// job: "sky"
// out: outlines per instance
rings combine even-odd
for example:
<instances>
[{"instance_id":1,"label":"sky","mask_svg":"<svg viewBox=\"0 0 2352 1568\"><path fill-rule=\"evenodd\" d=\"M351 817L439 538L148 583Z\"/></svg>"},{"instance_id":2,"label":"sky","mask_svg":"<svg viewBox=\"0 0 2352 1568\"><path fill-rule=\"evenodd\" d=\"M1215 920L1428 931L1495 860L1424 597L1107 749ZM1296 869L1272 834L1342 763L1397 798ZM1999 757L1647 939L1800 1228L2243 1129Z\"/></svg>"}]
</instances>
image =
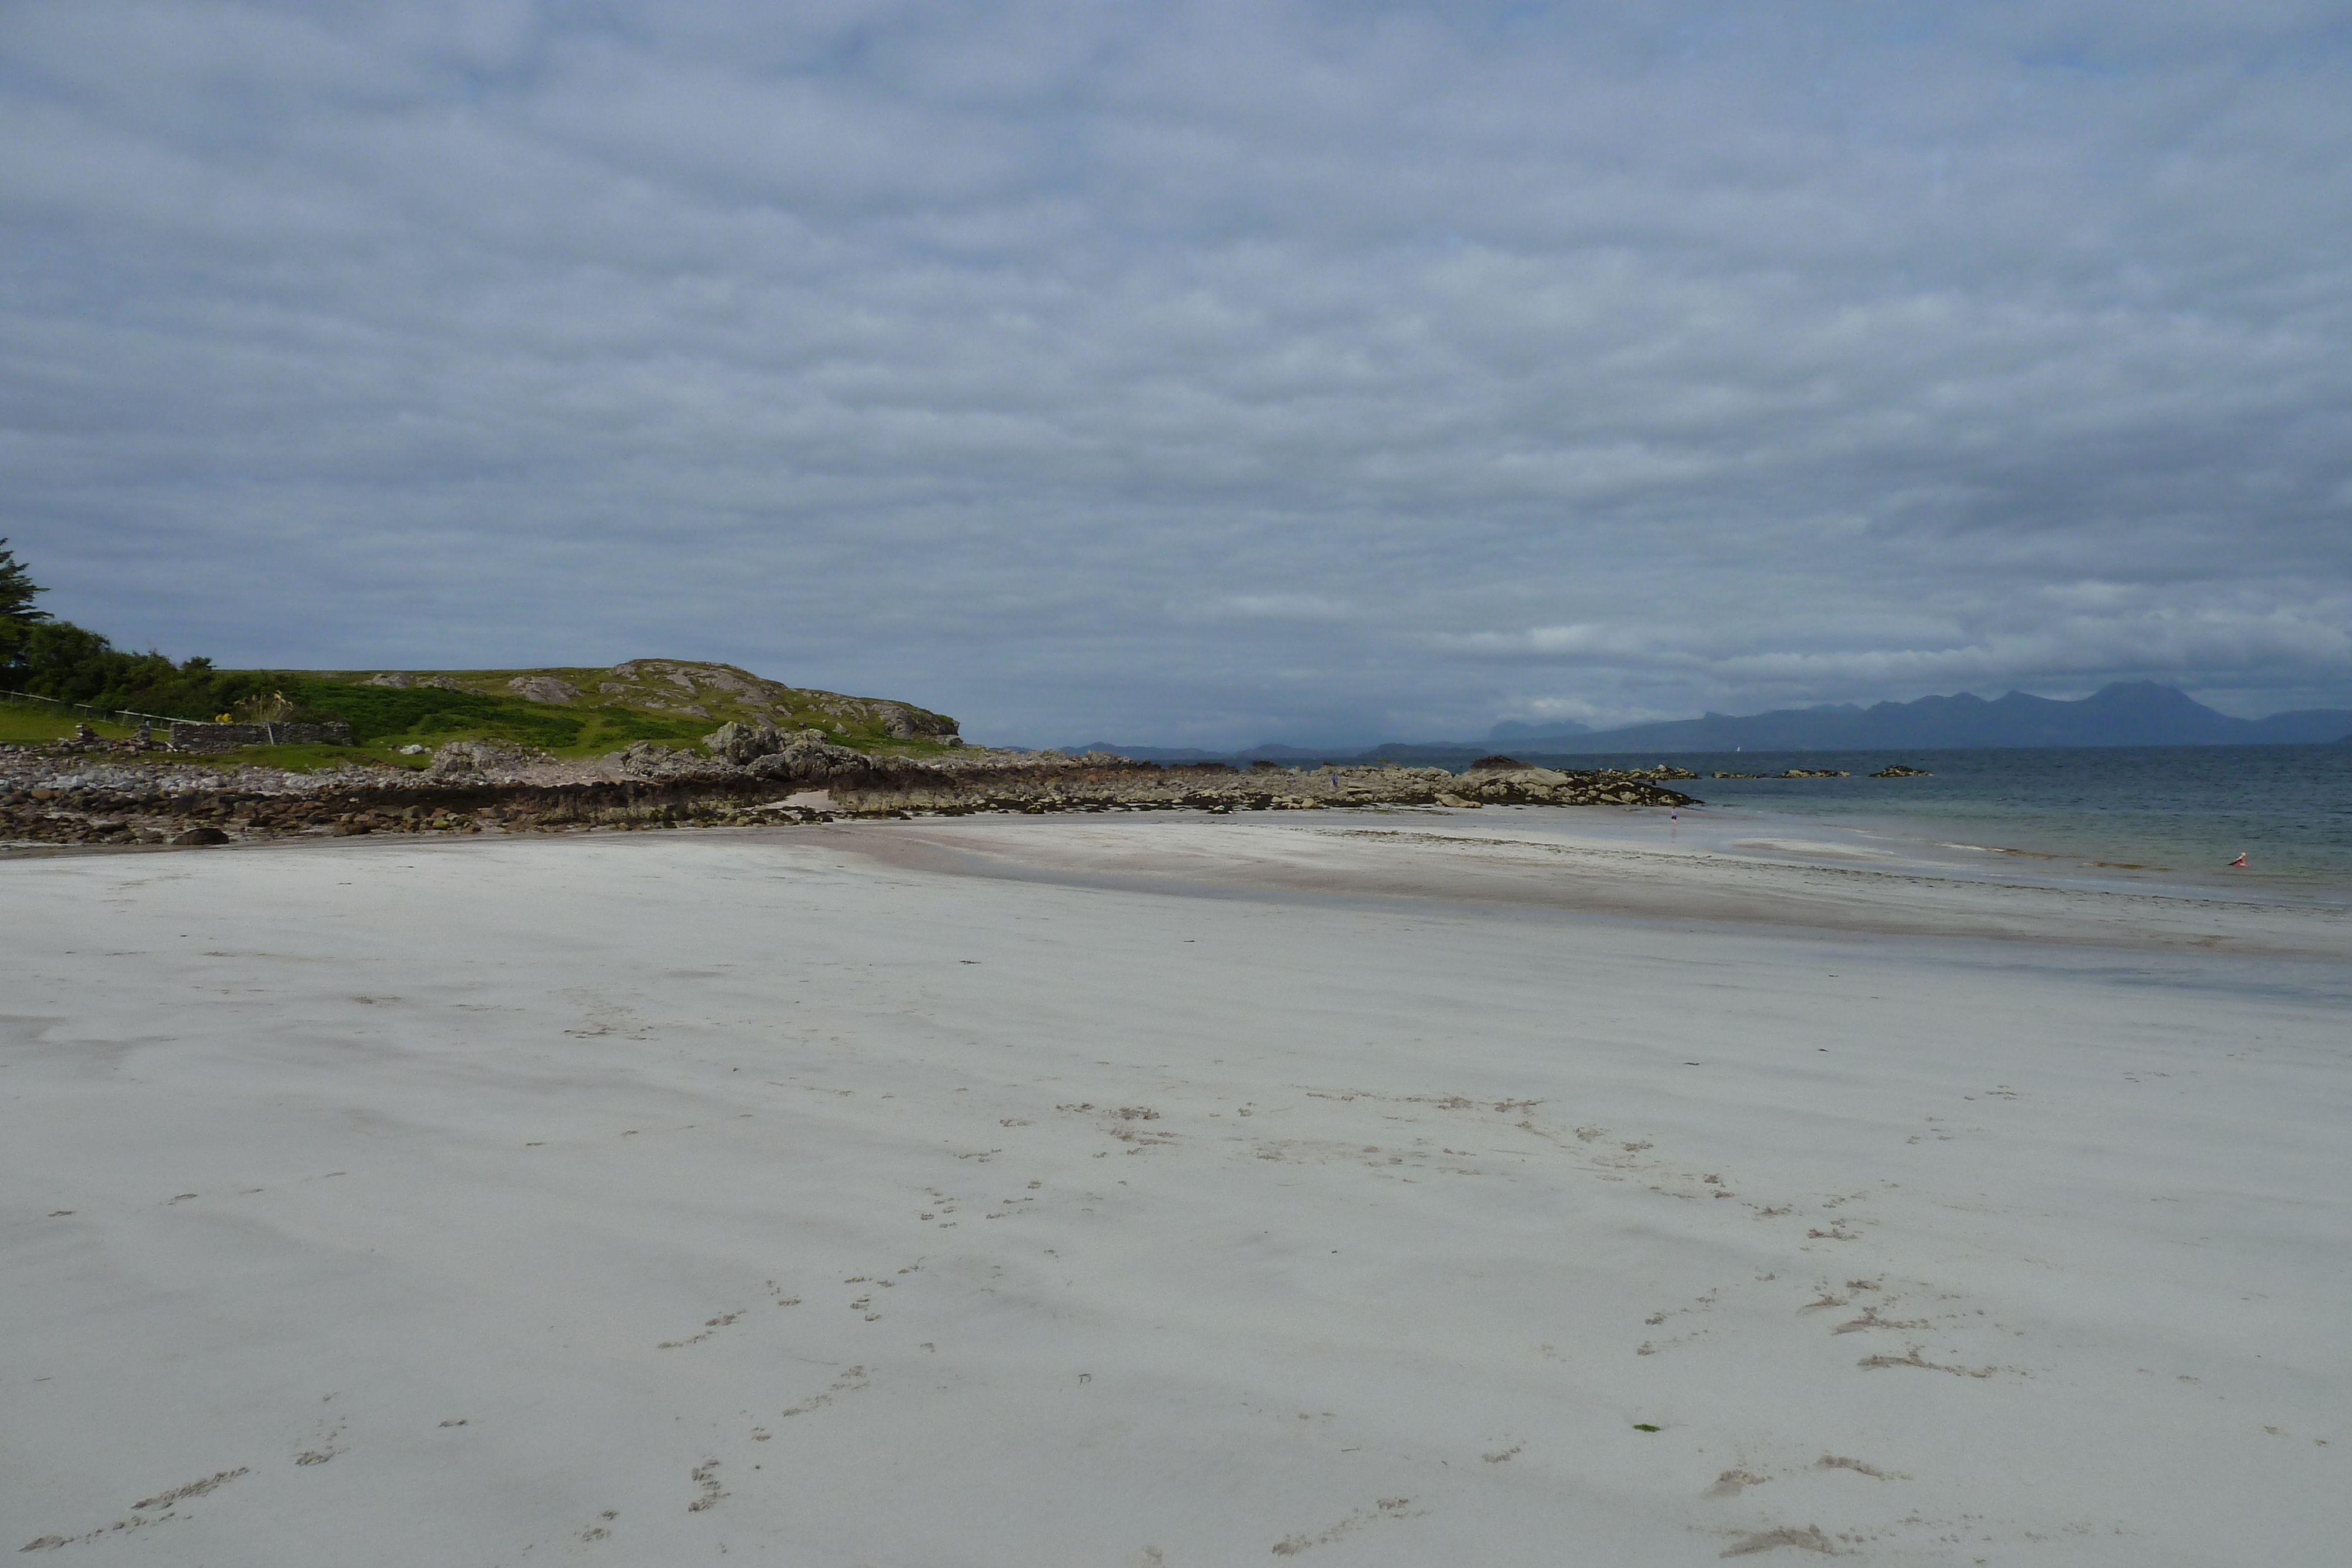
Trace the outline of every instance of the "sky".
<instances>
[{"instance_id":1,"label":"sky","mask_svg":"<svg viewBox=\"0 0 2352 1568\"><path fill-rule=\"evenodd\" d=\"M0 0L0 525L60 613L135 646L248 667L439 668L602 664L645 655L728 661L794 684L918 701L998 744L1244 745L1475 737L1499 719L1612 723L1966 691L2079 695L2114 679L2158 678L2238 715L2352 703L2352 21L2340 1L1759 4L890 3Z\"/></svg>"}]
</instances>

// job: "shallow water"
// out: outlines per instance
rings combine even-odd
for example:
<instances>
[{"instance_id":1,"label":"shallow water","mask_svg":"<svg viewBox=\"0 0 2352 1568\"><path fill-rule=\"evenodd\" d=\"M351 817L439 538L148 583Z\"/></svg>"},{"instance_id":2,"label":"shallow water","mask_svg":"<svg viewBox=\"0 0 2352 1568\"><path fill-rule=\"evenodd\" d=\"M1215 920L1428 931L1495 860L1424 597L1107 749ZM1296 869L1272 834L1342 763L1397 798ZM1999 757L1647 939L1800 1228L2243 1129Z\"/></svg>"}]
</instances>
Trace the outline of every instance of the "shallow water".
<instances>
[{"instance_id":1,"label":"shallow water","mask_svg":"<svg viewBox=\"0 0 2352 1568\"><path fill-rule=\"evenodd\" d=\"M2279 746L1690 754L1542 759L1560 768L1673 763L1703 775L1682 788L1707 803L1685 820L1728 826L1759 845L1795 833L1818 854L1868 860L1873 850L1961 867L1974 860L2011 870L2156 880L2287 898L2352 899L2352 746ZM1777 773L1790 768L1846 770L1844 779L1715 779L1715 771ZM1865 776L1893 763L1928 768L1932 778L1884 779ZM2227 864L2243 851L2247 867Z\"/></svg>"}]
</instances>

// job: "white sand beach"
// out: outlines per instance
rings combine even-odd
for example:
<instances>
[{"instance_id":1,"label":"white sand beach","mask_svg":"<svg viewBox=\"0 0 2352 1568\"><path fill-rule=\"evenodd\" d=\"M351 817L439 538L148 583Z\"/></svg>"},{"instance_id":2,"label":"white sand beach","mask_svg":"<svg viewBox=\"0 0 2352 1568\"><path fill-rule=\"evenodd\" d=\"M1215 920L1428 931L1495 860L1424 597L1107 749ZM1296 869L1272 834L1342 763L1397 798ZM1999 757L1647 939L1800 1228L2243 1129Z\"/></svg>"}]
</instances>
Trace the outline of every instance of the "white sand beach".
<instances>
[{"instance_id":1,"label":"white sand beach","mask_svg":"<svg viewBox=\"0 0 2352 1568\"><path fill-rule=\"evenodd\" d=\"M731 831L334 843L0 861L0 1547L57 1564L671 1564L740 1558L798 1565L1666 1565L1756 1562L2323 1568L2352 1554L2352 923L2342 911L1891 868L1777 840L1691 847L1496 812L964 820Z\"/></svg>"}]
</instances>

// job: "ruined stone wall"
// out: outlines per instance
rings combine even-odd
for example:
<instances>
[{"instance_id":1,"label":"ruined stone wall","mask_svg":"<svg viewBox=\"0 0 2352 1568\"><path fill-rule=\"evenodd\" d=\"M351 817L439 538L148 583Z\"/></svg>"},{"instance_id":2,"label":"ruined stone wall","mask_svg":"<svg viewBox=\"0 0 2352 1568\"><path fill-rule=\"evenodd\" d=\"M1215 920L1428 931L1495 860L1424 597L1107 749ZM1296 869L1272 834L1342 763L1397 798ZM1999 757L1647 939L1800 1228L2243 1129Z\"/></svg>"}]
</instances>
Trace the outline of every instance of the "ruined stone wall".
<instances>
[{"instance_id":1,"label":"ruined stone wall","mask_svg":"<svg viewBox=\"0 0 2352 1568\"><path fill-rule=\"evenodd\" d=\"M334 720L322 723L242 724L174 721L170 726L169 743L173 750L194 752L225 751L248 746L301 744L351 744L353 736L348 722Z\"/></svg>"}]
</instances>

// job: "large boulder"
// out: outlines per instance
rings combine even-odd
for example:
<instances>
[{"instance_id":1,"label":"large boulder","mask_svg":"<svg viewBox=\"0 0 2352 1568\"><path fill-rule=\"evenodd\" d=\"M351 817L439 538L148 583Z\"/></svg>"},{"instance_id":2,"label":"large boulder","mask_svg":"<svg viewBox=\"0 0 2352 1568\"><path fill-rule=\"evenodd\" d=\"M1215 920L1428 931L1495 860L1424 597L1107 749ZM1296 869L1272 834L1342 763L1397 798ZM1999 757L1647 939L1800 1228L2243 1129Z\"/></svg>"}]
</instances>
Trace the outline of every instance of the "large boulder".
<instances>
[{"instance_id":1,"label":"large boulder","mask_svg":"<svg viewBox=\"0 0 2352 1568\"><path fill-rule=\"evenodd\" d=\"M754 776L780 782L814 784L853 780L877 773L877 762L866 754L824 741L820 731L806 730L794 733L782 748L754 759L749 766Z\"/></svg>"},{"instance_id":2,"label":"large boulder","mask_svg":"<svg viewBox=\"0 0 2352 1568\"><path fill-rule=\"evenodd\" d=\"M721 779L742 775L742 767L721 755L706 757L689 748L678 750L656 742L639 741L614 755L625 772L635 778L672 781Z\"/></svg>"},{"instance_id":3,"label":"large boulder","mask_svg":"<svg viewBox=\"0 0 2352 1568\"><path fill-rule=\"evenodd\" d=\"M704 738L713 755L740 766L782 751L790 739L770 721L763 718L753 722L730 721Z\"/></svg>"}]
</instances>

